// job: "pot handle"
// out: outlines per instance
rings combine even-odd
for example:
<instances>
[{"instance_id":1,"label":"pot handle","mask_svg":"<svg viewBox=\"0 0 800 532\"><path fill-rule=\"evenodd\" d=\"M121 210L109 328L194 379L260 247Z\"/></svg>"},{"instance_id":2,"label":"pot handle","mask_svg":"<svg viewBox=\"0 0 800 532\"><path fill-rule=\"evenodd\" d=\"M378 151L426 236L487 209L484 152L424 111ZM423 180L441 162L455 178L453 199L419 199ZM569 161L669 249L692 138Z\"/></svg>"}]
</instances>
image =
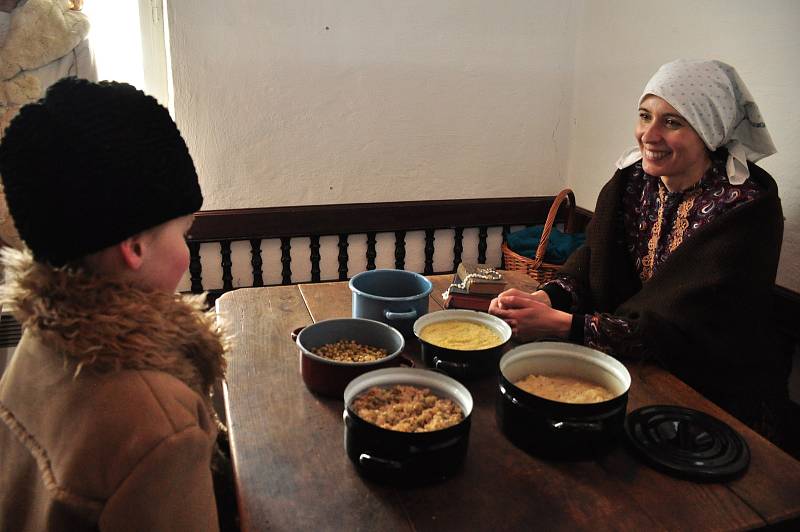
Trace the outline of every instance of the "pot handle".
<instances>
[{"instance_id":1,"label":"pot handle","mask_svg":"<svg viewBox=\"0 0 800 532\"><path fill-rule=\"evenodd\" d=\"M404 355L399 355L395 360L395 366L400 366L414 368L415 364L413 360Z\"/></svg>"},{"instance_id":2,"label":"pot handle","mask_svg":"<svg viewBox=\"0 0 800 532\"><path fill-rule=\"evenodd\" d=\"M572 431L577 432L602 432L603 428L603 421L582 421L556 420L548 419L546 422L551 430L561 432L568 432Z\"/></svg>"},{"instance_id":3,"label":"pot handle","mask_svg":"<svg viewBox=\"0 0 800 532\"><path fill-rule=\"evenodd\" d=\"M395 472L403 469L403 462L395 460L387 459L372 455L368 453L363 452L359 454L358 461L359 465L367 469L379 472L391 471ZM343 419L347 427L352 427L352 421L346 408L343 412Z\"/></svg>"},{"instance_id":4,"label":"pot handle","mask_svg":"<svg viewBox=\"0 0 800 532\"><path fill-rule=\"evenodd\" d=\"M385 459L361 452L358 459L360 466L377 471L399 471L403 469L403 463L396 460Z\"/></svg>"},{"instance_id":5,"label":"pot handle","mask_svg":"<svg viewBox=\"0 0 800 532\"><path fill-rule=\"evenodd\" d=\"M387 320L398 320L413 319L417 317L417 312L415 308L411 310L406 312L393 312L388 310L384 310L384 315Z\"/></svg>"},{"instance_id":6,"label":"pot handle","mask_svg":"<svg viewBox=\"0 0 800 532\"><path fill-rule=\"evenodd\" d=\"M433 356L432 359L433 367L437 370L443 371L444 373L454 372L459 375L463 375L467 372L469 365L465 363L460 363L443 360L436 356Z\"/></svg>"},{"instance_id":7,"label":"pot handle","mask_svg":"<svg viewBox=\"0 0 800 532\"><path fill-rule=\"evenodd\" d=\"M291 340L296 341L298 336L300 333L305 327L306 326L301 326L291 331Z\"/></svg>"},{"instance_id":8,"label":"pot handle","mask_svg":"<svg viewBox=\"0 0 800 532\"><path fill-rule=\"evenodd\" d=\"M564 432L571 431L580 431L601 432L603 429L603 420L591 421L557 420L548 419L545 422L550 429L554 431ZM525 409L530 410L527 406L521 403L514 397L501 385L500 390L504 397L512 403Z\"/></svg>"}]
</instances>

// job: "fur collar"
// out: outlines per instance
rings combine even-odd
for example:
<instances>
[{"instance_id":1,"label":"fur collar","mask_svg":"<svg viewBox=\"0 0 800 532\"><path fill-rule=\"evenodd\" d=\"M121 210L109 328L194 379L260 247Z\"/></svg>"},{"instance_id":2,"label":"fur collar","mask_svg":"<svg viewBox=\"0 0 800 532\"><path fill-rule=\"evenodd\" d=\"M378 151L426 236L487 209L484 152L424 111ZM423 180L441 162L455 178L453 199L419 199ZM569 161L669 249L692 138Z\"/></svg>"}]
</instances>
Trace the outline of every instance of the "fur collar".
<instances>
[{"instance_id":1,"label":"fur collar","mask_svg":"<svg viewBox=\"0 0 800 532\"><path fill-rule=\"evenodd\" d=\"M70 0L29 0L12 11L10 25L6 39L0 48L0 107L20 106L42 97L42 88L38 78L28 73L50 63L67 54L77 46L86 36L89 30L89 22L85 14L72 9Z\"/></svg>"},{"instance_id":2,"label":"fur collar","mask_svg":"<svg viewBox=\"0 0 800 532\"><path fill-rule=\"evenodd\" d=\"M43 343L61 354L74 365L76 374L81 371L109 372L124 369L153 369L165 372L181 380L203 397L212 413L210 397L213 385L224 377L226 340L213 312L202 313L203 296L183 296L140 289L122 281L95 276L82 271L69 268L54 268L34 261L30 252L4 248L0 254L0 258L6 270L6 283L0 290L0 302L11 311L24 328L32 330Z\"/></svg>"}]
</instances>

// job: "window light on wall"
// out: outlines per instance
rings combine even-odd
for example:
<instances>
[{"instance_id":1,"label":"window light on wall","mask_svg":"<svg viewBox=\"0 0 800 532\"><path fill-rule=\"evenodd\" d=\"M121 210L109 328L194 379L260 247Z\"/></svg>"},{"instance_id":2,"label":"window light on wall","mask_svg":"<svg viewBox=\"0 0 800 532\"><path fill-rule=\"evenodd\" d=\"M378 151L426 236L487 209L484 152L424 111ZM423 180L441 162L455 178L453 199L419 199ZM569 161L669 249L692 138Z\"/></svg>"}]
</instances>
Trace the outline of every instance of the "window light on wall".
<instances>
[{"instance_id":1,"label":"window light on wall","mask_svg":"<svg viewBox=\"0 0 800 532\"><path fill-rule=\"evenodd\" d=\"M98 72L98 78L127 82L154 96L163 104L169 107L167 84L167 73L162 0L85 0L82 11L88 16L91 26L89 36Z\"/></svg>"}]
</instances>

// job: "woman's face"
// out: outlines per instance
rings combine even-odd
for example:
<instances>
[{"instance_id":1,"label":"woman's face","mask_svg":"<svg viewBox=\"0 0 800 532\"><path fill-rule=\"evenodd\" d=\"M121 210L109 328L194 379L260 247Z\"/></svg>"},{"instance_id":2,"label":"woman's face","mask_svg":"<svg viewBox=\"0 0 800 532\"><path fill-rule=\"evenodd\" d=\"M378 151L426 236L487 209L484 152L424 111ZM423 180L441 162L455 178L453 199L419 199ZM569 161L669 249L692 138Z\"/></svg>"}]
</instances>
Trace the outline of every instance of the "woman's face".
<instances>
[{"instance_id":1,"label":"woman's face","mask_svg":"<svg viewBox=\"0 0 800 532\"><path fill-rule=\"evenodd\" d=\"M705 144L700 137L684 118L666 101L656 95L647 95L640 105L635 135L642 154L642 163L644 171L650 175L661 176L689 185L699 180L707 168L710 160Z\"/></svg>"}]
</instances>

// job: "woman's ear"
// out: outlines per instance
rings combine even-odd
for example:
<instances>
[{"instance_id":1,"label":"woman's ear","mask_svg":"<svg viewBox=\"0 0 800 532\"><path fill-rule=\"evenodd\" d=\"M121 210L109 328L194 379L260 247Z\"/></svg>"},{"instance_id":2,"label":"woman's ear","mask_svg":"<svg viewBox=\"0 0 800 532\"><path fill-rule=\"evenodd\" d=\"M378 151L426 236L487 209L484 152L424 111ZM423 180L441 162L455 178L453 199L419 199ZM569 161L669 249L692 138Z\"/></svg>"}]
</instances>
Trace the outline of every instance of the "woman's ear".
<instances>
[{"instance_id":1,"label":"woman's ear","mask_svg":"<svg viewBox=\"0 0 800 532\"><path fill-rule=\"evenodd\" d=\"M133 270L139 270L143 264L144 248L145 243L142 234L137 234L124 240L117 245L118 248L123 261L127 267Z\"/></svg>"}]
</instances>

